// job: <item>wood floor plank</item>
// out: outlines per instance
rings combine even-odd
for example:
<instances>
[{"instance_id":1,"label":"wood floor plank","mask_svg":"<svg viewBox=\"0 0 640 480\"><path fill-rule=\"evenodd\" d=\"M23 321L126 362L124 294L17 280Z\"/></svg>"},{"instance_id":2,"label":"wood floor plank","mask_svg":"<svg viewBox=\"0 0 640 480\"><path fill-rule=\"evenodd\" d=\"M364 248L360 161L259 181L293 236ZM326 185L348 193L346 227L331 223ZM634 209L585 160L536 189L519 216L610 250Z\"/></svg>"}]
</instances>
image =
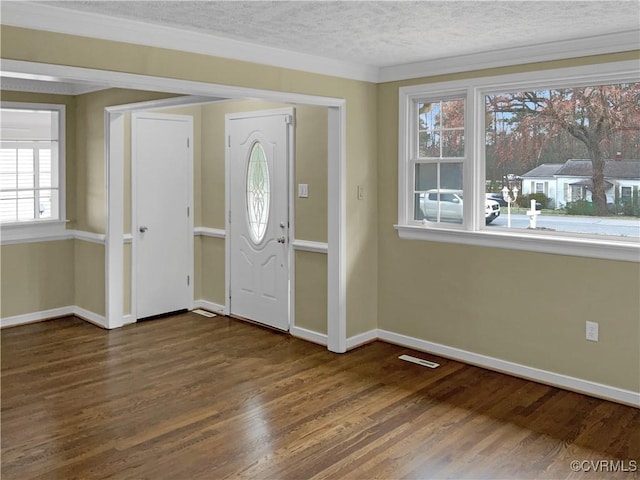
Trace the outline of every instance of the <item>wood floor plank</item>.
<instances>
[{"instance_id":1,"label":"wood floor plank","mask_svg":"<svg viewBox=\"0 0 640 480\"><path fill-rule=\"evenodd\" d=\"M70 317L2 330L1 473L3 479L211 479L530 478L640 478L638 471L621 471L640 464L640 410L562 390L377 341L343 355L332 354L323 347L281 333L221 316L212 318L186 313L107 332L78 319ZM605 460L618 471L571 471L574 459L593 466ZM429 369L397 359L405 353L441 363L438 369Z\"/></svg>"}]
</instances>

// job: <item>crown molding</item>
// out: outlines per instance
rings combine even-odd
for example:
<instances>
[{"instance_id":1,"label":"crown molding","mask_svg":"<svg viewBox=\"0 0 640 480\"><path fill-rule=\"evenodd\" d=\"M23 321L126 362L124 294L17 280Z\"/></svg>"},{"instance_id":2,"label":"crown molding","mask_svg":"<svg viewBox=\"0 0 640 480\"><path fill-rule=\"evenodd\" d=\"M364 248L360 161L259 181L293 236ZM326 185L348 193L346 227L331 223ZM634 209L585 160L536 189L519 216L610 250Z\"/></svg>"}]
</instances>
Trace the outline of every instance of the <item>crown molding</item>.
<instances>
[{"instance_id":1,"label":"crown molding","mask_svg":"<svg viewBox=\"0 0 640 480\"><path fill-rule=\"evenodd\" d=\"M379 83L420 78L446 74L474 71L484 69L581 57L594 55L632 51L640 49L640 30L634 30L605 35L601 35L569 40L531 45L438 59L422 62L384 67L380 68L378 78Z\"/></svg>"},{"instance_id":2,"label":"crown molding","mask_svg":"<svg viewBox=\"0 0 640 480\"><path fill-rule=\"evenodd\" d=\"M32 92L48 94L65 95L74 96L103 90L110 87L99 85L85 84L54 81L43 81L32 79L9 76L0 71L0 86L2 90L7 91Z\"/></svg>"},{"instance_id":3,"label":"crown molding","mask_svg":"<svg viewBox=\"0 0 640 480\"><path fill-rule=\"evenodd\" d=\"M372 82L377 82L378 68L362 64L358 64L271 47L183 29L90 13L74 11L53 6L28 2L19 2L5 1L2 5L1 23L5 25L53 32L188 52L213 56L349 79Z\"/></svg>"},{"instance_id":4,"label":"crown molding","mask_svg":"<svg viewBox=\"0 0 640 480\"><path fill-rule=\"evenodd\" d=\"M640 30L635 30L562 41L510 48L412 63L382 67L348 62L216 36L209 34L92 13L73 11L39 3L6 1L1 3L2 13L0 22L5 25L168 49L219 57L271 66L348 79L379 83L412 79L492 68L636 50L640 49Z\"/></svg>"}]
</instances>

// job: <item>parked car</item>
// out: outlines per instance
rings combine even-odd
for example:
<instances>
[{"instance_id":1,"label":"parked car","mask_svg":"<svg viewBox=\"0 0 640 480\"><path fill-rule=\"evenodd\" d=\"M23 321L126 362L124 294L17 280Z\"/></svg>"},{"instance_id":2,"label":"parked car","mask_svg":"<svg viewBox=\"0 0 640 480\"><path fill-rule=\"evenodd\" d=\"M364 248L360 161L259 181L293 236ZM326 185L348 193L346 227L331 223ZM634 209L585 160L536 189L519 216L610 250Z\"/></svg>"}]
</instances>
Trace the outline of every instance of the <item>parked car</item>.
<instances>
[{"instance_id":1,"label":"parked car","mask_svg":"<svg viewBox=\"0 0 640 480\"><path fill-rule=\"evenodd\" d=\"M420 208L423 218L430 221L436 221L438 217L438 205L440 210L440 220L447 222L462 222L463 216L463 195L462 190L444 189L438 190L430 190L420 195ZM485 202L485 221L487 225L500 215L500 206L497 201L487 199Z\"/></svg>"},{"instance_id":2,"label":"parked car","mask_svg":"<svg viewBox=\"0 0 640 480\"><path fill-rule=\"evenodd\" d=\"M486 196L487 200L491 200L495 201L501 206L507 206L507 202L504 199L503 195L500 193L486 193Z\"/></svg>"}]
</instances>

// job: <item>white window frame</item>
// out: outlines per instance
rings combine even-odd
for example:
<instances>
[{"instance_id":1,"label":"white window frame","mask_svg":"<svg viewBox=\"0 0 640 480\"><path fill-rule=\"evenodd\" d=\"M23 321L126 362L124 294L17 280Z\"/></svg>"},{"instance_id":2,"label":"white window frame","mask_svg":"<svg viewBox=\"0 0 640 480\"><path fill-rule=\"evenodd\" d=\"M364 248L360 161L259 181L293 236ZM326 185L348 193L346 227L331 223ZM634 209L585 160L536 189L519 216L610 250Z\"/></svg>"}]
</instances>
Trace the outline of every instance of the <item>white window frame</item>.
<instances>
[{"instance_id":1,"label":"white window frame","mask_svg":"<svg viewBox=\"0 0 640 480\"><path fill-rule=\"evenodd\" d=\"M438 157L421 157L419 151L419 135L420 133L418 129L412 129L412 136L409 148L408 171L408 190L415 194L415 167L420 164L425 165L436 165L438 170L445 164L463 164L463 186L466 175L465 171L469 162L469 157L467 145L468 123L466 117L466 102L465 104L465 125L463 130L464 138L464 155L461 157L446 157L442 156L442 150L443 132L446 130L441 127L440 132L440 149L441 155ZM421 97L419 101L439 101L443 102L457 100L466 100L465 91L460 92L444 96ZM413 224L426 224L426 220L422 221L414 220L415 215L412 214L415 203L414 196L410 195L407 206L408 210L408 217ZM409 114L414 118L418 118L417 106L419 102L413 102L411 106L412 110ZM449 225L452 228L459 228L458 224L442 221L438 218L437 222L433 223ZM440 179L437 179L438 189L440 191ZM440 208L438 208L438 217L440 217ZM463 217L467 214L463 211Z\"/></svg>"},{"instance_id":2,"label":"white window frame","mask_svg":"<svg viewBox=\"0 0 640 480\"><path fill-rule=\"evenodd\" d=\"M395 227L401 239L422 240L503 248L548 253L627 261L640 262L640 239L588 235L565 232L533 231L522 229L484 228L485 176L484 98L487 94L536 89L634 82L640 82L640 72L637 61L625 61L488 77L483 77L403 87L399 88L398 205L398 221ZM464 203L462 225L413 221L412 216L412 206L413 196L411 162L413 143L417 134L415 104L422 100L449 99L462 94L465 98L465 161L463 169Z\"/></svg>"},{"instance_id":3,"label":"white window frame","mask_svg":"<svg viewBox=\"0 0 640 480\"><path fill-rule=\"evenodd\" d=\"M57 167L58 181L58 219L39 219L15 222L8 222L0 224L2 243L14 243L24 241L45 240L65 237L66 213L66 172L65 168L66 162L66 106L62 104L53 104L18 102L0 102L0 108L34 110L49 110L58 112L58 163Z\"/></svg>"}]
</instances>

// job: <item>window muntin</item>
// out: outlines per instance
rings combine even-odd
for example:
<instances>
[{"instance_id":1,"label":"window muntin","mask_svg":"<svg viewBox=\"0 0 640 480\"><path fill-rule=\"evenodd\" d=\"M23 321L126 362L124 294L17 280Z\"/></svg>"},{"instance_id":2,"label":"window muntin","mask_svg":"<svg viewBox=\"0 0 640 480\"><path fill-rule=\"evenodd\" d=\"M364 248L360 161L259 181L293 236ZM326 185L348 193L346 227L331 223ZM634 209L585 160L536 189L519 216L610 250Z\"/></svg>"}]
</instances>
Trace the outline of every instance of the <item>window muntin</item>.
<instances>
[{"instance_id":1,"label":"window muntin","mask_svg":"<svg viewBox=\"0 0 640 480\"><path fill-rule=\"evenodd\" d=\"M418 139L419 143L418 158L464 158L464 99L421 101L417 102L418 126Z\"/></svg>"},{"instance_id":2,"label":"window muntin","mask_svg":"<svg viewBox=\"0 0 640 480\"><path fill-rule=\"evenodd\" d=\"M0 222L4 224L25 224L48 220L62 220L60 179L62 142L61 138L64 122L64 106L43 106L28 104L6 106L4 103L0 111L1 120L0 137Z\"/></svg>"}]
</instances>

